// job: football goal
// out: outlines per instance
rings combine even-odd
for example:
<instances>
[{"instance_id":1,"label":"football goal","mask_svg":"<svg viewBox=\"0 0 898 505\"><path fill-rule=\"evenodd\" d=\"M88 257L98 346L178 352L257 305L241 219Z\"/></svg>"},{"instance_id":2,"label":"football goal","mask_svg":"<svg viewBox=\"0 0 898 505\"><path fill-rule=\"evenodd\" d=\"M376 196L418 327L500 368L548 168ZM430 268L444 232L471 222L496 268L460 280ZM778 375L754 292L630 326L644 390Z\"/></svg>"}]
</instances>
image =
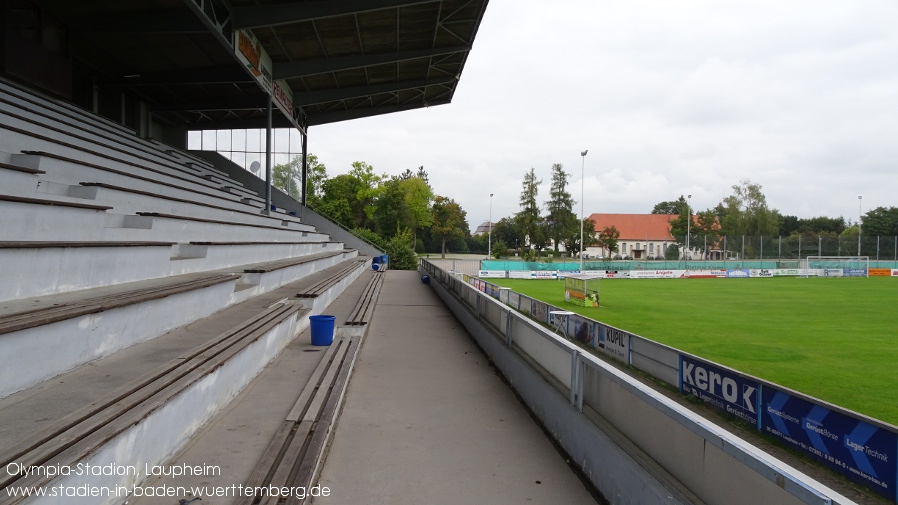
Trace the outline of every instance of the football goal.
<instances>
[{"instance_id":1,"label":"football goal","mask_svg":"<svg viewBox=\"0 0 898 505\"><path fill-rule=\"evenodd\" d=\"M868 277L869 273L869 256L808 256L802 262L802 267L808 274L815 272L817 276L834 277Z\"/></svg>"}]
</instances>

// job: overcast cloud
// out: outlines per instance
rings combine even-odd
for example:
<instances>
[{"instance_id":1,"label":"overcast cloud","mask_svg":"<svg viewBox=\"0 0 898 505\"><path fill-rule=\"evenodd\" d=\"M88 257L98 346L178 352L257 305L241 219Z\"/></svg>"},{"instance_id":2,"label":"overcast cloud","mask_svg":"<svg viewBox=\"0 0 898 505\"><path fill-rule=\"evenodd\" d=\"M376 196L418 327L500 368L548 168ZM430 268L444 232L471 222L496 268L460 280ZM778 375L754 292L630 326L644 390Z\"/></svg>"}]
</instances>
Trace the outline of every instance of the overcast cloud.
<instances>
[{"instance_id":1,"label":"overcast cloud","mask_svg":"<svg viewBox=\"0 0 898 505\"><path fill-rule=\"evenodd\" d=\"M769 205L786 215L858 218L858 195L862 195L862 212L878 206L898 206L898 4L893 0L685 1L491 0L452 103L442 106L310 128L309 149L327 166L329 177L348 172L353 161L366 161L379 173L394 175L423 165L437 194L453 197L466 210L472 230L489 217L491 192L493 221L517 213L523 175L532 167L543 181L539 199L548 199L551 165L564 164L579 215L581 187L585 192L585 213L648 213L656 203L689 194L695 210L710 208L732 193L731 186L746 178L762 186ZM585 160L585 185L580 171Z\"/></svg>"}]
</instances>

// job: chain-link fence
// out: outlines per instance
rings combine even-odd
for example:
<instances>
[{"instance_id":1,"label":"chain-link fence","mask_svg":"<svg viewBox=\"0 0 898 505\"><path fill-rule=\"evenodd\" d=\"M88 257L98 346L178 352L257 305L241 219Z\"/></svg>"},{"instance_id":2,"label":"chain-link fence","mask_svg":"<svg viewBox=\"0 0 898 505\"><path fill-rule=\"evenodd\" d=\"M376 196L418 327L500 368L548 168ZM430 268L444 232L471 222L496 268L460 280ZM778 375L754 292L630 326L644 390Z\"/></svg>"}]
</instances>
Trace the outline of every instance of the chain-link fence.
<instances>
[{"instance_id":1,"label":"chain-link fence","mask_svg":"<svg viewBox=\"0 0 898 505\"><path fill-rule=\"evenodd\" d=\"M800 235L785 237L743 236L735 237L720 236L722 237L690 236L689 241L689 251L674 257L669 259L705 262L714 261L738 262L745 261L768 261L777 262L781 268L795 265L809 256L868 256L871 262L870 267L893 267L898 261L898 236L854 237L810 235ZM677 243L681 246L686 243L685 237L677 237Z\"/></svg>"}]
</instances>

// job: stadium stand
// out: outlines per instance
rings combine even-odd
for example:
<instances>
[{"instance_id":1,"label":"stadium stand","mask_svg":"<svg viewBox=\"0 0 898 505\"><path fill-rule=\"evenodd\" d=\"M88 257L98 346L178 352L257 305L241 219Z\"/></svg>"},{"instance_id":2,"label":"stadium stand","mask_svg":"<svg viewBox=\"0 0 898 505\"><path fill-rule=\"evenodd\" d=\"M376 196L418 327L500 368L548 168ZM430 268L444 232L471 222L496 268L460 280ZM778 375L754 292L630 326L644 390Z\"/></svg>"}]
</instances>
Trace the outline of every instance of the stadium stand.
<instances>
[{"instance_id":1,"label":"stadium stand","mask_svg":"<svg viewBox=\"0 0 898 505\"><path fill-rule=\"evenodd\" d=\"M146 444L147 462L161 463L247 384L308 325L308 316L323 310L364 272L372 261L287 214L264 215L261 199L205 162L135 137L132 133L38 95L4 84L0 110L0 185L12 194L0 195L3 228L0 246L0 354L17 358L0 369L0 453L4 458L0 487L48 484L52 477L9 474L8 463L31 466L76 465L123 444L138 430L159 435L158 444ZM334 348L345 361L347 347L340 338ZM176 435L169 436L172 416L180 418ZM302 303L295 294L312 293L316 299ZM190 413L177 412L183 404L191 404ZM18 503L5 496L0 503ZM320 400L314 412L323 412Z\"/></svg>"}]
</instances>

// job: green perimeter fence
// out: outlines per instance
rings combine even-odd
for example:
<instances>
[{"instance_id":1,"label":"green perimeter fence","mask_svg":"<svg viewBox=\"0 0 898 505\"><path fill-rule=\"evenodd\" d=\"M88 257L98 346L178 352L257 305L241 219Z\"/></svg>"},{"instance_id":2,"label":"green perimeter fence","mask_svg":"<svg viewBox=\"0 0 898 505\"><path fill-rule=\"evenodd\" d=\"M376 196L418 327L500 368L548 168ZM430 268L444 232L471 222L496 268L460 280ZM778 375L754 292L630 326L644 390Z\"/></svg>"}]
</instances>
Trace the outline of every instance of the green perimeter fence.
<instances>
[{"instance_id":1,"label":"green perimeter fence","mask_svg":"<svg viewBox=\"0 0 898 505\"><path fill-rule=\"evenodd\" d=\"M834 256L838 257L869 256L871 268L898 268L898 236L858 237L802 235L800 236L778 237L746 236L732 237L690 236L690 254L681 254L685 249L686 237L677 237L675 241L658 245L658 251L665 254L656 256L648 255L641 251L643 258L626 260L602 259L584 259L583 270L675 269L680 270L749 268L754 269L801 268L801 261L810 256ZM544 270L577 271L581 269L579 261L559 259L527 262L512 258L497 260L484 259L480 267L485 270Z\"/></svg>"}]
</instances>

